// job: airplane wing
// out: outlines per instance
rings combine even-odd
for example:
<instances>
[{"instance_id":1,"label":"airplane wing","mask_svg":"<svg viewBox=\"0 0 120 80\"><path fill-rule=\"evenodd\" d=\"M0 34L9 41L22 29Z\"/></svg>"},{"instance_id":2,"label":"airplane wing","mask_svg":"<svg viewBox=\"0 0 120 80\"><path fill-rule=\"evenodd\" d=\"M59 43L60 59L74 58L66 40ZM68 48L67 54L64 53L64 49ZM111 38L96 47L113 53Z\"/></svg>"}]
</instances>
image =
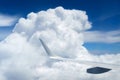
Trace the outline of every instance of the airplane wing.
<instances>
[{"instance_id":1,"label":"airplane wing","mask_svg":"<svg viewBox=\"0 0 120 80\"><path fill-rule=\"evenodd\" d=\"M104 63L92 61L82 60L71 59L58 57L49 57L52 59L58 59L60 61L67 61L76 62L81 64L85 64L94 66L98 66L111 68L116 69L120 69L120 65L112 64L108 63Z\"/></svg>"},{"instance_id":2,"label":"airplane wing","mask_svg":"<svg viewBox=\"0 0 120 80\"><path fill-rule=\"evenodd\" d=\"M94 66L95 67L89 68L86 70L88 74L89 73L94 74L99 74L107 72L111 70L120 70L120 65L113 64L107 63L95 62L93 61L81 60L70 59L58 57L50 57L51 59L61 61L65 61L69 62L67 61L74 62L82 64Z\"/></svg>"},{"instance_id":3,"label":"airplane wing","mask_svg":"<svg viewBox=\"0 0 120 80\"><path fill-rule=\"evenodd\" d=\"M95 74L99 74L107 72L113 69L120 69L120 65L112 64L98 62L90 61L79 60L73 59L64 58L57 56L53 55L50 50L47 46L42 39L39 39L48 56L50 57L48 58L56 61L65 61L76 62L81 64L92 65L90 66L94 66L96 67L89 68L85 71L88 73Z\"/></svg>"},{"instance_id":4,"label":"airplane wing","mask_svg":"<svg viewBox=\"0 0 120 80\"><path fill-rule=\"evenodd\" d=\"M39 39L42 45L46 52L48 56L53 56L53 55L47 46L42 39Z\"/></svg>"}]
</instances>

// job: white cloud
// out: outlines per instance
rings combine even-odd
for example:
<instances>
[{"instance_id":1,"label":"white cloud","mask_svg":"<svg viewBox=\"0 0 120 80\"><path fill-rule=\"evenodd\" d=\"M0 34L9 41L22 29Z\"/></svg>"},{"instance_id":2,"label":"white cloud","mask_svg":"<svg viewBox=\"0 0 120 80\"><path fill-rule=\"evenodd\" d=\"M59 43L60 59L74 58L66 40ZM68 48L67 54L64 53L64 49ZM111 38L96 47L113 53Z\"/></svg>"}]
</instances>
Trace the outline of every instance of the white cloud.
<instances>
[{"instance_id":1,"label":"white cloud","mask_svg":"<svg viewBox=\"0 0 120 80\"><path fill-rule=\"evenodd\" d=\"M21 18L14 28L13 33L10 34L6 39L1 42L0 43L0 79L5 80L113 80L113 77L115 80L119 80L119 71L111 71L111 72L99 75L93 75L86 73L86 68L91 66L76 63L74 62L52 62L45 56L45 52L42 47L38 39L40 37L43 39L52 51L54 53L57 55L64 57L72 58L76 59L91 60L110 63L119 64L120 59L120 55L111 55L95 56L90 54L83 45L84 41L83 40L83 36L82 31L85 30L89 29L91 26L84 11L76 10L68 10L61 7L58 7L54 9L49 9L46 11L41 11L37 13L29 13L27 19L23 18ZM115 59L112 58L114 57Z\"/></svg>"},{"instance_id":2,"label":"white cloud","mask_svg":"<svg viewBox=\"0 0 120 80\"><path fill-rule=\"evenodd\" d=\"M100 31L88 31L84 32L84 36L86 36L84 38L85 42L96 42L109 43L116 43L120 42L120 30L115 30L117 31L110 31L106 32Z\"/></svg>"},{"instance_id":3,"label":"white cloud","mask_svg":"<svg viewBox=\"0 0 120 80\"><path fill-rule=\"evenodd\" d=\"M14 24L15 24L15 23L18 18L16 16L12 16L8 15L0 14L0 27L10 26Z\"/></svg>"}]
</instances>

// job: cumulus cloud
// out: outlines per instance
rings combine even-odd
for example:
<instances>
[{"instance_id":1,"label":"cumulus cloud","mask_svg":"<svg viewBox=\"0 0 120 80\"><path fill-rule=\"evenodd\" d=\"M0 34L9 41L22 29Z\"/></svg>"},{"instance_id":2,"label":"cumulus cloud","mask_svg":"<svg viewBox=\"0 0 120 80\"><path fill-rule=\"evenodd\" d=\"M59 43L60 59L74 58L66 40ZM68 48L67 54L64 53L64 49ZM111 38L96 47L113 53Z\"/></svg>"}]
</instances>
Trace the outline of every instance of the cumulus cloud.
<instances>
[{"instance_id":1,"label":"cumulus cloud","mask_svg":"<svg viewBox=\"0 0 120 80\"><path fill-rule=\"evenodd\" d=\"M86 73L86 68L90 67L92 65L87 65L81 64L74 62L54 62L50 61L48 57L45 54L45 52L39 41L39 38L42 38L44 41L52 51L52 53L53 53L59 56L69 58L76 59L81 60L79 59L86 60L91 60L101 62L114 63L114 64L119 62L120 55L119 54L115 55L111 55L95 56L90 54L83 45L84 44L83 35L83 31L91 28L91 25L89 21L85 11L77 10L74 9L72 10L65 9L61 7L58 7L54 9L49 9L46 11L41 11L37 13L31 12L33 13L28 14L27 18L20 18L13 31L6 39L0 42L0 79L3 80L102 80L113 80L114 75L114 79L119 80L119 72L118 70L114 70L108 73L103 74L99 75L94 75ZM113 58L114 56L115 60Z\"/></svg>"},{"instance_id":2,"label":"cumulus cloud","mask_svg":"<svg viewBox=\"0 0 120 80\"><path fill-rule=\"evenodd\" d=\"M8 15L0 14L0 27L10 26L14 24L15 24L15 23L18 18L16 16L12 16Z\"/></svg>"},{"instance_id":3,"label":"cumulus cloud","mask_svg":"<svg viewBox=\"0 0 120 80\"><path fill-rule=\"evenodd\" d=\"M120 30L117 30L113 31L109 31L105 32L101 31L88 31L84 32L84 36L87 36L84 38L85 42L96 42L109 43L119 43L120 41Z\"/></svg>"}]
</instances>

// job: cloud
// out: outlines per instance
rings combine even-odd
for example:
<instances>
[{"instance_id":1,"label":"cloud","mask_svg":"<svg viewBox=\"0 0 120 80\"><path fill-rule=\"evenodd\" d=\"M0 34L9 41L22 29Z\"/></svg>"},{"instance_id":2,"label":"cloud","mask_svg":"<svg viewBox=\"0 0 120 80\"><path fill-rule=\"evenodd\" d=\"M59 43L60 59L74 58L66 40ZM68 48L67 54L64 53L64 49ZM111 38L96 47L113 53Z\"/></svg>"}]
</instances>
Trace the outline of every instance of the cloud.
<instances>
[{"instance_id":1,"label":"cloud","mask_svg":"<svg viewBox=\"0 0 120 80\"><path fill-rule=\"evenodd\" d=\"M15 24L15 23L18 18L16 16L12 16L8 15L0 14L0 27L10 26L14 24Z\"/></svg>"},{"instance_id":2,"label":"cloud","mask_svg":"<svg viewBox=\"0 0 120 80\"><path fill-rule=\"evenodd\" d=\"M61 7L58 7L54 9L49 9L46 11L41 11L37 13L31 12L33 13L28 14L27 18L20 18L13 31L6 39L0 42L0 79L5 80L102 80L113 80L113 77L115 80L119 80L119 71L115 70L111 71L111 72L99 75L93 75L86 73L86 68L90 67L90 65L85 65L73 62L53 62L49 60L45 54L45 52L39 41L39 37L43 39L44 41L52 51L54 53L59 56L75 59L87 60L91 60L101 62L111 63L118 64L120 60L119 61L120 56L119 54L115 55L108 55L98 56L92 55L88 52L84 46L81 46L84 44L83 35L83 30L87 30L87 29L91 28L91 25L85 12L86 11L76 10L75 9L71 10L65 9ZM115 59L112 58L114 57Z\"/></svg>"},{"instance_id":3,"label":"cloud","mask_svg":"<svg viewBox=\"0 0 120 80\"><path fill-rule=\"evenodd\" d=\"M106 32L100 31L88 31L84 32L84 36L86 36L84 38L85 42L95 42L108 43L119 43L120 41L120 30L116 30L114 31L110 31Z\"/></svg>"}]
</instances>

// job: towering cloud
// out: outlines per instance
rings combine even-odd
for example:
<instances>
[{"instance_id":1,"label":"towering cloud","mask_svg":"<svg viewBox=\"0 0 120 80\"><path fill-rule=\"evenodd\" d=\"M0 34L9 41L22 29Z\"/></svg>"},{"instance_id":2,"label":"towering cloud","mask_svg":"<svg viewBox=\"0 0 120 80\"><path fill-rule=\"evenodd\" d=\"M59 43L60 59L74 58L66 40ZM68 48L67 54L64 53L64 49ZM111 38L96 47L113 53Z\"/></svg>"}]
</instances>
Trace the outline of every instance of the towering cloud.
<instances>
[{"instance_id":1,"label":"towering cloud","mask_svg":"<svg viewBox=\"0 0 120 80\"><path fill-rule=\"evenodd\" d=\"M107 55L99 56L91 55L86 49L83 45L84 43L83 37L84 37L82 32L86 30L91 28L91 25L89 21L85 11L77 10L71 10L65 9L61 7L58 7L54 9L49 9L46 11L41 11L37 13L31 12L33 13L28 14L26 19L24 18L20 18L13 31L7 38L0 43L0 79L3 80L102 80L113 80L112 76L115 76L116 80L119 80L118 71L112 71L109 73L107 73L99 75L91 75L86 73L86 68L92 66L90 65L85 65L73 62L51 62L52 63L51 65L47 64L47 61L51 61L48 60L44 50L39 41L39 38L42 38L46 43L52 52L56 55L63 57L75 59L90 60L102 62L115 63L119 62L120 55ZM113 56L117 58L114 60L112 59Z\"/></svg>"},{"instance_id":2,"label":"towering cloud","mask_svg":"<svg viewBox=\"0 0 120 80\"><path fill-rule=\"evenodd\" d=\"M79 55L77 54L83 53L85 54L86 52L84 47L82 46L80 46L84 43L83 40L83 36L81 32L82 31L90 28L91 26L88 20L88 18L85 11L73 10L66 10L61 7L59 7L55 9L49 9L46 11L41 11L37 13L33 13L28 14L27 19L23 18L22 17L16 25L14 30L13 31L22 34L20 33L24 33L24 35L26 35L30 42L34 43L35 45L39 45L38 40L39 37L43 38L48 45L53 51L55 53L61 56L68 57L74 57Z\"/></svg>"}]
</instances>

